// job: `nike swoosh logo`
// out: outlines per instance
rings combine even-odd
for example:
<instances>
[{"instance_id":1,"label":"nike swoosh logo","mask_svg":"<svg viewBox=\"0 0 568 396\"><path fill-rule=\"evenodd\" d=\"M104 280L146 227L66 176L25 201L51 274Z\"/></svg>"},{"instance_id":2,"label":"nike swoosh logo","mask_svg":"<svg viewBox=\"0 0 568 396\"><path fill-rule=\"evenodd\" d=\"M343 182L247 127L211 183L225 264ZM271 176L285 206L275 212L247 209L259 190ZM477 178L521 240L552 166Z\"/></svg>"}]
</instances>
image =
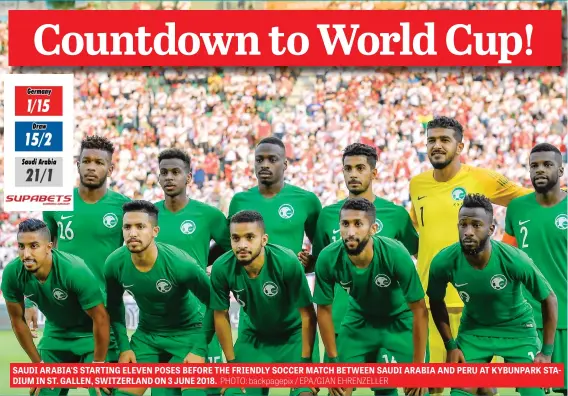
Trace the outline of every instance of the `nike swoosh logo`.
<instances>
[{"instance_id":1,"label":"nike swoosh logo","mask_svg":"<svg viewBox=\"0 0 568 396\"><path fill-rule=\"evenodd\" d=\"M130 285L124 285L123 283L123 288L129 288L133 286L134 286L134 284Z\"/></svg>"},{"instance_id":2,"label":"nike swoosh logo","mask_svg":"<svg viewBox=\"0 0 568 396\"><path fill-rule=\"evenodd\" d=\"M72 215L68 216L61 216L61 220L64 220L72 217L75 215Z\"/></svg>"},{"instance_id":3,"label":"nike swoosh logo","mask_svg":"<svg viewBox=\"0 0 568 396\"><path fill-rule=\"evenodd\" d=\"M456 289L457 287L461 287L469 284L467 283L463 283L465 284L455 284Z\"/></svg>"},{"instance_id":4,"label":"nike swoosh logo","mask_svg":"<svg viewBox=\"0 0 568 396\"><path fill-rule=\"evenodd\" d=\"M244 291L244 289L240 289L242 290L238 290L232 291L235 293L239 293Z\"/></svg>"},{"instance_id":5,"label":"nike swoosh logo","mask_svg":"<svg viewBox=\"0 0 568 396\"><path fill-rule=\"evenodd\" d=\"M336 229L338 230L333 230L333 234L336 234L340 232L340 229Z\"/></svg>"},{"instance_id":6,"label":"nike swoosh logo","mask_svg":"<svg viewBox=\"0 0 568 396\"><path fill-rule=\"evenodd\" d=\"M353 281L345 282L345 283L340 281L339 284L340 282L341 286L347 286L351 284L352 282Z\"/></svg>"},{"instance_id":7,"label":"nike swoosh logo","mask_svg":"<svg viewBox=\"0 0 568 396\"><path fill-rule=\"evenodd\" d=\"M425 196L420 196L416 199L419 200L420 200L427 197Z\"/></svg>"},{"instance_id":8,"label":"nike swoosh logo","mask_svg":"<svg viewBox=\"0 0 568 396\"><path fill-rule=\"evenodd\" d=\"M519 224L520 226L531 221L532 220L528 220L524 221L519 221Z\"/></svg>"},{"instance_id":9,"label":"nike swoosh logo","mask_svg":"<svg viewBox=\"0 0 568 396\"><path fill-rule=\"evenodd\" d=\"M25 295L24 293L24 297L27 298L28 298L34 295L35 294Z\"/></svg>"}]
</instances>

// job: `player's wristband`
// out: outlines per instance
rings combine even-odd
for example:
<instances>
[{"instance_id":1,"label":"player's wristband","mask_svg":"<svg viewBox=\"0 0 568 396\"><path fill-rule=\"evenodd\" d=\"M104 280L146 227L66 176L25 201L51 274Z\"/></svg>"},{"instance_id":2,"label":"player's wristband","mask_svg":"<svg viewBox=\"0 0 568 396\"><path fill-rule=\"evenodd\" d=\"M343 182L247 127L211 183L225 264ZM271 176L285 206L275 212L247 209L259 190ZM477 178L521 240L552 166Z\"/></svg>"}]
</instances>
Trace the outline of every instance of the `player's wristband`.
<instances>
[{"instance_id":1,"label":"player's wristband","mask_svg":"<svg viewBox=\"0 0 568 396\"><path fill-rule=\"evenodd\" d=\"M449 351L454 350L458 348L455 339L451 338L453 339L451 339L444 343L446 350Z\"/></svg>"},{"instance_id":2,"label":"player's wristband","mask_svg":"<svg viewBox=\"0 0 568 396\"><path fill-rule=\"evenodd\" d=\"M312 359L310 358L306 358L302 357L301 359L301 363L312 363Z\"/></svg>"},{"instance_id":3,"label":"player's wristband","mask_svg":"<svg viewBox=\"0 0 568 396\"><path fill-rule=\"evenodd\" d=\"M543 355L550 356L552 355L554 347L554 345L543 345L541 352Z\"/></svg>"},{"instance_id":4,"label":"player's wristband","mask_svg":"<svg viewBox=\"0 0 568 396\"><path fill-rule=\"evenodd\" d=\"M329 358L329 362L332 363L339 363L339 358L337 357L333 357L335 358Z\"/></svg>"}]
</instances>

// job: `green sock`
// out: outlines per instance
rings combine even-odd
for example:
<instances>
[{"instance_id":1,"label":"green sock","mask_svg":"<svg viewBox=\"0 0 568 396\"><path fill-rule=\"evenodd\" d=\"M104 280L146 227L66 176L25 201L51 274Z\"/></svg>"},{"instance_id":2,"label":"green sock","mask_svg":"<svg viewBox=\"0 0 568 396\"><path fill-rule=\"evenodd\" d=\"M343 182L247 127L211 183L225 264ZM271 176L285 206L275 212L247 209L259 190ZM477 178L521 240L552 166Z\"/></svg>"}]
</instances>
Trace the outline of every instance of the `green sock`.
<instances>
[{"instance_id":1,"label":"green sock","mask_svg":"<svg viewBox=\"0 0 568 396\"><path fill-rule=\"evenodd\" d=\"M396 388L394 389L375 389L374 391L374 395L377 396L398 396L398 392Z\"/></svg>"}]
</instances>

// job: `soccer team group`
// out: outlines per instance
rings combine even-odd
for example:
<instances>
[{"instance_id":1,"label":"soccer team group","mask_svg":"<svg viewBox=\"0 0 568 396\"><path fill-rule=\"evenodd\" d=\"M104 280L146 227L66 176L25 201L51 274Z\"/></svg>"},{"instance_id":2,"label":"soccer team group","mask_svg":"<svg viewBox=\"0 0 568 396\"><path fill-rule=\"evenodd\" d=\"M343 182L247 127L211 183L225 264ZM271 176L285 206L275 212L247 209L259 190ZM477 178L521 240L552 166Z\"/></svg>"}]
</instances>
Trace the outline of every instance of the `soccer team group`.
<instances>
[{"instance_id":1,"label":"soccer team group","mask_svg":"<svg viewBox=\"0 0 568 396\"><path fill-rule=\"evenodd\" d=\"M104 138L95 136L84 138L77 165L81 183L74 191L74 211L44 212L43 221L31 218L20 222L18 233L19 256L5 267L1 286L16 337L32 362L223 363L222 355L230 363L304 363L320 361L319 336L325 347L323 361L356 363L491 362L497 355L507 362L567 362L567 246L568 224L566 191L561 188L563 165L560 150L547 143L537 144L530 153L529 173L534 190L516 185L498 173L461 163L463 128L455 119L439 116L428 123L426 133L429 160L433 168L410 180L411 211L374 195L372 185L377 182L377 153L375 148L358 143L348 146L343 153L343 173L349 198L323 208L316 194L284 182L287 163L284 144L273 136L260 141L255 150L255 172L259 185L233 196L228 217L214 207L187 197L187 187L192 178L190 157L179 149L167 149L159 154L159 181L166 198L158 203L130 199L107 188L107 179L112 177L113 144ZM193 396L227 394L267 394L268 389L153 389L153 394ZM130 338L127 333L123 293L131 294L139 308L139 324ZM493 204L507 206L506 235L502 242L494 239ZM47 317L43 336L36 347L26 314L38 309ZM237 341L233 340L229 313L231 293L241 308ZM451 395L495 394L496 389L451 389ZM108 390L116 396L142 395L147 389L134 387ZM439 394L443 389L407 388L405 395ZM66 395L67 389L31 389L39 395ZM550 390L520 387L520 395L542 395ZM290 395L310 395L320 390L312 388L295 388ZM353 389L331 388L332 396L350 395ZM397 389L373 389L375 395L397 395ZM315 272L315 289L312 295L306 276ZM302 248L305 234L312 243L311 252ZM553 390L566 394L566 388Z\"/></svg>"}]
</instances>

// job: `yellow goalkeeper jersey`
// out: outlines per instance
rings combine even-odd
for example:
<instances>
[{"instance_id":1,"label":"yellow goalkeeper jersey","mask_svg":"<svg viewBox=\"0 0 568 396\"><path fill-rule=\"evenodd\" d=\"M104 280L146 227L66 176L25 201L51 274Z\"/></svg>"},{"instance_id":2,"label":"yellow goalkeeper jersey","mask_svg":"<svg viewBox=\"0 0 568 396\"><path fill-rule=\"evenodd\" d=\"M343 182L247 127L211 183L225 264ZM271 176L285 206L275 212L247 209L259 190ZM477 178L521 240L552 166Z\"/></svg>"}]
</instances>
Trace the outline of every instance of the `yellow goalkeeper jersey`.
<instances>
[{"instance_id":1,"label":"yellow goalkeeper jersey","mask_svg":"<svg viewBox=\"0 0 568 396\"><path fill-rule=\"evenodd\" d=\"M435 255L444 248L459 241L458 226L458 213L466 194L477 193L483 194L495 204L507 207L511 199L528 194L533 191L515 184L499 173L463 164L458 173L450 180L446 182L437 182L434 178L432 170L419 174L410 180L410 193L412 204L410 215L419 233L418 270L423 287L427 290L430 264ZM448 307L463 307L463 303L453 285L448 285L445 301Z\"/></svg>"}]
</instances>

